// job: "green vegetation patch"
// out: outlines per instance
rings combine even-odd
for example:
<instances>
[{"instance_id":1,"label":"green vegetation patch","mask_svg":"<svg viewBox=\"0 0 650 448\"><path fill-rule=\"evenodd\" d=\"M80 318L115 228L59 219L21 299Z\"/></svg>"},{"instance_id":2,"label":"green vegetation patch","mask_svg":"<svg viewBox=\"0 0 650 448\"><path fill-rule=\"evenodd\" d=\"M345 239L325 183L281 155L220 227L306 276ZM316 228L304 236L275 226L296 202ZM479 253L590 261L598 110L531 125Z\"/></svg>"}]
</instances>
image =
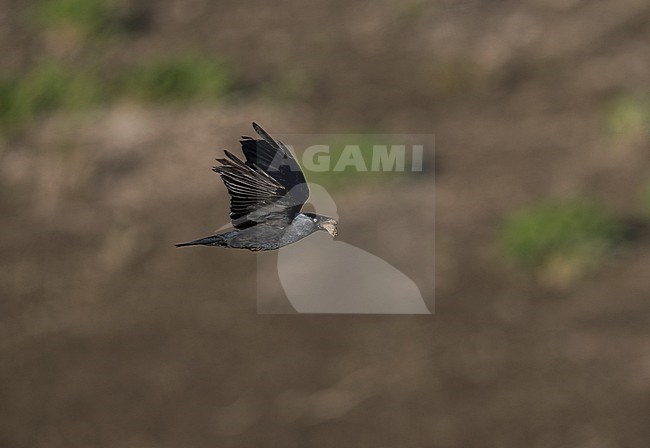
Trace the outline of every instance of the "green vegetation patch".
<instances>
[{"instance_id":1,"label":"green vegetation patch","mask_svg":"<svg viewBox=\"0 0 650 448\"><path fill-rule=\"evenodd\" d=\"M36 64L27 72L20 74L0 74L0 133L7 135L19 133L40 115L59 110L79 110L123 96L141 101L172 102L198 100L213 101L220 98L231 89L232 78L226 64L199 56L182 56L151 62L144 62L106 80L100 77L97 70L80 67L69 66L49 61Z\"/></svg>"},{"instance_id":2,"label":"green vegetation patch","mask_svg":"<svg viewBox=\"0 0 650 448\"><path fill-rule=\"evenodd\" d=\"M287 69L277 75L274 79L262 88L262 93L272 100L280 102L294 102L307 100L313 93L315 89L315 80L308 70L300 68Z\"/></svg>"},{"instance_id":3,"label":"green vegetation patch","mask_svg":"<svg viewBox=\"0 0 650 448\"><path fill-rule=\"evenodd\" d=\"M112 0L40 0L35 3L33 12L34 18L38 25L50 28L74 28L87 35L96 35L110 32L115 23L114 14L114 6Z\"/></svg>"},{"instance_id":4,"label":"green vegetation patch","mask_svg":"<svg viewBox=\"0 0 650 448\"><path fill-rule=\"evenodd\" d=\"M29 72L22 76L4 76L0 81L0 125L7 134L20 130L39 115L43 113L59 109L78 109L89 105L97 101L101 90L99 80L91 72L76 71L55 63L46 62L39 65Z\"/></svg>"},{"instance_id":5,"label":"green vegetation patch","mask_svg":"<svg viewBox=\"0 0 650 448\"><path fill-rule=\"evenodd\" d=\"M457 57L447 59L437 60L431 65L433 93L437 95L460 95L469 93L477 90L482 84L486 82L487 73L475 60L468 58Z\"/></svg>"},{"instance_id":6,"label":"green vegetation patch","mask_svg":"<svg viewBox=\"0 0 650 448\"><path fill-rule=\"evenodd\" d=\"M620 96L614 100L606 107L605 116L605 124L608 134L614 137L625 138L643 138L650 135L650 98L644 95L628 95Z\"/></svg>"},{"instance_id":7,"label":"green vegetation patch","mask_svg":"<svg viewBox=\"0 0 650 448\"><path fill-rule=\"evenodd\" d=\"M571 278L598 262L605 253L621 239L623 229L621 224L599 204L585 200L566 200L562 201L549 201L525 207L506 217L501 236L501 243L508 259L518 265L531 268L563 266L563 270L571 272Z\"/></svg>"},{"instance_id":8,"label":"green vegetation patch","mask_svg":"<svg viewBox=\"0 0 650 448\"><path fill-rule=\"evenodd\" d=\"M135 67L124 76L123 85L126 94L145 101L176 101L198 99L210 99L219 98L226 94L232 87L233 79L230 69L224 62L196 55L180 55L144 63Z\"/></svg>"}]
</instances>

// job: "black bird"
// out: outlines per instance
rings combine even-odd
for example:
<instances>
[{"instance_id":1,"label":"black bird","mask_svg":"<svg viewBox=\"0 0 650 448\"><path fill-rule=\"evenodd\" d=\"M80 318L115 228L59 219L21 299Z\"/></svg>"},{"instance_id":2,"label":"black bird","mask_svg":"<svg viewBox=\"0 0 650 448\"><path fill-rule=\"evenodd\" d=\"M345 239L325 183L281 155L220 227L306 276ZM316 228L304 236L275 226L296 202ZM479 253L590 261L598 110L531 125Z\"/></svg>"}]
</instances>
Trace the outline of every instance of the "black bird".
<instances>
[{"instance_id":1,"label":"black bird","mask_svg":"<svg viewBox=\"0 0 650 448\"><path fill-rule=\"evenodd\" d=\"M327 231L334 239L337 233L337 221L332 218L311 213L301 213L301 209L309 196L309 189L304 176L298 164L284 144L274 139L254 122L253 127L262 140L244 136L240 141L246 162L226 150L226 158L216 160L221 164L213 168L221 177L231 197L230 206L230 219L235 229L185 243L176 244L176 247L199 245L217 246L255 251L277 249L300 240L319 230Z\"/></svg>"}]
</instances>

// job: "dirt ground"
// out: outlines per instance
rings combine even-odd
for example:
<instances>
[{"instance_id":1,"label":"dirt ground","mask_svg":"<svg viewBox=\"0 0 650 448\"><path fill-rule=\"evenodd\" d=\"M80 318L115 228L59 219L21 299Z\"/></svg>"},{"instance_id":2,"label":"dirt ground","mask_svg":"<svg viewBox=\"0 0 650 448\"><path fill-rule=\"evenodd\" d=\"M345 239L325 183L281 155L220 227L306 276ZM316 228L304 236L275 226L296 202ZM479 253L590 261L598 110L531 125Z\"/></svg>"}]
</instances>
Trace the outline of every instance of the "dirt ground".
<instances>
[{"instance_id":1,"label":"dirt ground","mask_svg":"<svg viewBox=\"0 0 650 448\"><path fill-rule=\"evenodd\" d=\"M25 2L2 0L0 4L0 53L4 69L24 69L44 54L82 58L109 69L153 55L196 48L229 60L237 73L236 89L222 101L178 105L120 100L82 110L39 115L25 131L0 142L0 446L10 448L75 447L457 447L611 448L646 447L650 436L650 239L642 231L583 278L563 286L547 284L508 265L500 256L497 236L504 213L548 196L588 196L604 201L621 220L641 219L640 187L650 172L649 139L611 136L603 129L608 104L619 95L648 92L650 77L650 4L638 0L419 1L210 2L206 0L119 2L124 14L138 14L144 24L125 39L99 47L94 58L24 25ZM394 191L393 213L418 219L430 212L417 205L434 188L436 197L435 314L431 316L257 315L254 258L250 253L204 248L179 252L171 244L207 233L222 224L229 199L209 167L222 148L238 149L237 137L249 130L251 120L282 133L433 133L436 139L436 169ZM361 247L387 235L376 227L385 199L362 186L337 191L342 240ZM307 84L286 99L273 96L290 74L299 72ZM398 239L387 238L379 247L387 254L403 250Z\"/></svg>"}]
</instances>

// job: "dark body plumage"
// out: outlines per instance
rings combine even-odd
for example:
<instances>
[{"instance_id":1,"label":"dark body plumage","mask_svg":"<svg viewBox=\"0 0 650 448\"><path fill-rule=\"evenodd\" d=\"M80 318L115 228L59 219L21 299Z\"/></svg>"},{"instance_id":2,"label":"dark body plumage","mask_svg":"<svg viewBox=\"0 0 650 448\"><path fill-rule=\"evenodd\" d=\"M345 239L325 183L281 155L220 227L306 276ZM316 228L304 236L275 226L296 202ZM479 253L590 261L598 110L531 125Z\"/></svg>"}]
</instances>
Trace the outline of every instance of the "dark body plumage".
<instances>
[{"instance_id":1,"label":"dark body plumage","mask_svg":"<svg viewBox=\"0 0 650 448\"><path fill-rule=\"evenodd\" d=\"M337 222L331 218L310 213L299 212L309 196L309 189L300 167L287 148L280 142L275 140L254 122L253 127L261 139L242 137L241 143L246 162L226 150L226 158L216 160L221 164L213 168L221 177L231 197L230 206L230 217L234 230L175 245L178 247L196 245L206 245L245 249L256 251L277 249L300 240L319 230L325 230L335 237Z\"/></svg>"}]
</instances>

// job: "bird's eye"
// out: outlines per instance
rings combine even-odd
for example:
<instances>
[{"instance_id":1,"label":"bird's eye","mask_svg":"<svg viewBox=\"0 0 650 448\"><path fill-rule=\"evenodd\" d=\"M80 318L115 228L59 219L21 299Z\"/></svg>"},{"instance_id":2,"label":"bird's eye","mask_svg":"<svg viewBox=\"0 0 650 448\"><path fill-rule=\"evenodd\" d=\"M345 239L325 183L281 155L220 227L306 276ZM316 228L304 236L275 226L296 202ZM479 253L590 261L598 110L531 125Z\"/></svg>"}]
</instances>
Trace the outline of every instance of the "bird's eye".
<instances>
[{"instance_id":1,"label":"bird's eye","mask_svg":"<svg viewBox=\"0 0 650 448\"><path fill-rule=\"evenodd\" d=\"M317 219L315 218L313 218L313 222L316 223L317 221Z\"/></svg>"}]
</instances>

